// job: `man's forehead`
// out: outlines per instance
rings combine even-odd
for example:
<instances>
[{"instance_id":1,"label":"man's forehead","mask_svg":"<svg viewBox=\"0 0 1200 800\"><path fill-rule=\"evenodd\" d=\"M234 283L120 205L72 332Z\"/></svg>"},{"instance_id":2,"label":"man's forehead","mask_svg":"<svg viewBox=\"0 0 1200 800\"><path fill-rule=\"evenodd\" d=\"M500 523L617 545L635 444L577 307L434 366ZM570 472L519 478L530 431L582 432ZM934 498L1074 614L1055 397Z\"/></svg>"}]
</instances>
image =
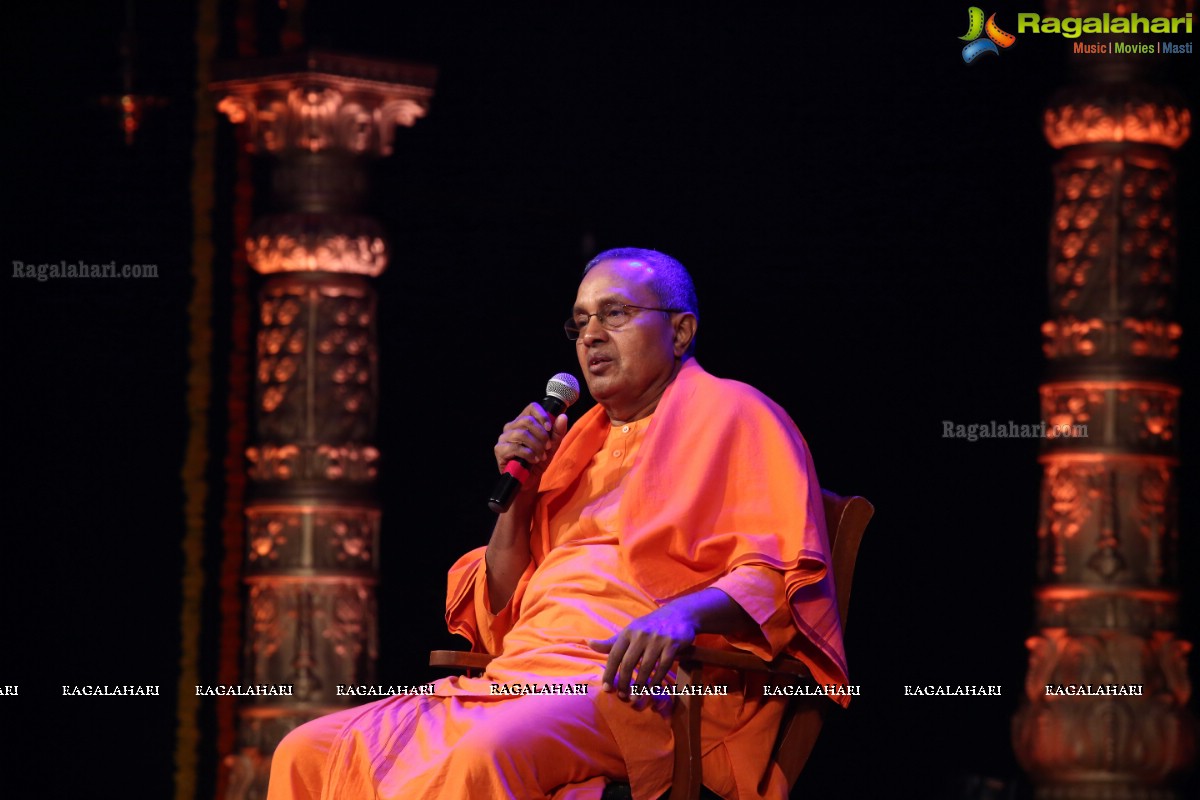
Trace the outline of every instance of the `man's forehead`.
<instances>
[{"instance_id":1,"label":"man's forehead","mask_svg":"<svg viewBox=\"0 0 1200 800\"><path fill-rule=\"evenodd\" d=\"M604 270L632 275L648 276L654 274L654 268L648 261L631 258L629 259L607 259L597 264L589 274Z\"/></svg>"},{"instance_id":2,"label":"man's forehead","mask_svg":"<svg viewBox=\"0 0 1200 800\"><path fill-rule=\"evenodd\" d=\"M576 299L574 308L577 310L583 309L585 306L594 305L598 308L607 303L614 303L618 304L631 302L640 299L627 292L618 292L607 292L602 294L585 296L581 293Z\"/></svg>"},{"instance_id":3,"label":"man's forehead","mask_svg":"<svg viewBox=\"0 0 1200 800\"><path fill-rule=\"evenodd\" d=\"M633 259L616 259L600 262L585 275L579 287L576 298L583 298L586 294L591 300L600 301L609 299L618 300L626 300L642 296L647 290L655 269L644 261Z\"/></svg>"}]
</instances>

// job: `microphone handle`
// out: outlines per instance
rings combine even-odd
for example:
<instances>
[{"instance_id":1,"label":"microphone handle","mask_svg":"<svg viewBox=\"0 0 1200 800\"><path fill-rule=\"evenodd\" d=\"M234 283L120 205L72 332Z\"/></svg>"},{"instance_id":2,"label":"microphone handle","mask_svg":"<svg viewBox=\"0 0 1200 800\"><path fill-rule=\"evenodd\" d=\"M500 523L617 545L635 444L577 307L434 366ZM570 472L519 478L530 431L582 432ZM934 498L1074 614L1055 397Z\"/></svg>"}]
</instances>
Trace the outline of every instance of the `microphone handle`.
<instances>
[{"instance_id":1,"label":"microphone handle","mask_svg":"<svg viewBox=\"0 0 1200 800\"><path fill-rule=\"evenodd\" d=\"M504 472L499 478L489 497L488 507L497 514L507 511L528 476L529 463L521 458L515 458L507 463ZM566 405L562 399L554 395L548 395L539 403L554 419L565 410Z\"/></svg>"}]
</instances>

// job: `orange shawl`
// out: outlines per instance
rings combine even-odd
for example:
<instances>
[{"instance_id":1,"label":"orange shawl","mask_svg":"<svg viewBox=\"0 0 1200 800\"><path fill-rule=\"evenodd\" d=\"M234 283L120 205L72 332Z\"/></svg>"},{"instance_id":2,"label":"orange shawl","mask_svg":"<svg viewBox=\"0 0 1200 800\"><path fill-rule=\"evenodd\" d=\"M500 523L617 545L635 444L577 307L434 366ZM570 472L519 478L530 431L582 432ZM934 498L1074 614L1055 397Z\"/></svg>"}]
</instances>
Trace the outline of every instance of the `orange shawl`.
<instances>
[{"instance_id":1,"label":"orange shawl","mask_svg":"<svg viewBox=\"0 0 1200 800\"><path fill-rule=\"evenodd\" d=\"M618 520L622 554L643 589L660 602L703 588L739 565L761 565L781 570L794 621L800 633L786 651L809 666L818 683L845 685L848 681L820 488L805 441L790 417L776 403L746 384L714 377L689 358L665 392L653 416L637 461L624 481ZM540 563L549 547L548 519L555 496L569 488L603 443L611 422L598 405L586 412L567 434L541 480L532 543L534 564Z\"/></svg>"}]
</instances>

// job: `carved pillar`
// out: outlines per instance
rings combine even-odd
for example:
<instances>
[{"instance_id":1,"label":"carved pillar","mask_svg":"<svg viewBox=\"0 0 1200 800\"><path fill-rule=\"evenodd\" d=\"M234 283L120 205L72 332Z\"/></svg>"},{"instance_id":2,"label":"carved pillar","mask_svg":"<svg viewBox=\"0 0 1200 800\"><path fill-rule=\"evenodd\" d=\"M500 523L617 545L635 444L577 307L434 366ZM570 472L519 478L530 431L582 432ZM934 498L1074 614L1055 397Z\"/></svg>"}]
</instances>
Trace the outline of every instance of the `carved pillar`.
<instances>
[{"instance_id":1,"label":"carved pillar","mask_svg":"<svg viewBox=\"0 0 1200 800\"><path fill-rule=\"evenodd\" d=\"M249 232L246 248L251 267L266 277L260 292L255 392L255 444L247 449L252 498L246 506L246 648L243 684L292 685L292 696L262 696L243 701L238 710L238 754L230 759L229 798L264 797L271 753L283 735L305 720L355 704L351 698L337 696L337 685L374 683L377 642L376 590L381 514L373 491L379 454L374 445L378 409L374 278L386 268L388 254L381 226L358 211L366 192L365 159L390 153L395 125L411 125L426 112L436 74L431 67L313 52L225 65L214 87L221 109L234 122L248 125L251 149L274 156L273 187L277 212L259 220Z\"/></svg>"},{"instance_id":2,"label":"carved pillar","mask_svg":"<svg viewBox=\"0 0 1200 800\"><path fill-rule=\"evenodd\" d=\"M1035 783L1037 798L1128 800L1177 797L1170 784L1194 759L1195 725L1187 706L1190 694L1186 657L1192 645L1177 636L1179 599L1177 488L1179 386L1172 372L1182 328L1173 320L1177 270L1176 172L1171 159L1189 136L1190 115L1180 99L1145 70L1170 60L1092 54L1074 57L1075 84L1057 93L1045 113L1045 136L1062 155L1054 169L1055 197L1050 229L1049 268L1050 319L1043 325L1049 379L1040 387L1043 418L1050 429L1043 444L1035 623L1024 699L1012 725L1016 755ZM1170 1L1128 4L1093 2L1046 2L1049 16L1164 15L1185 13ZM1046 688L1083 686L1121 692L1121 686L1142 686L1141 695L1070 696Z\"/></svg>"}]
</instances>

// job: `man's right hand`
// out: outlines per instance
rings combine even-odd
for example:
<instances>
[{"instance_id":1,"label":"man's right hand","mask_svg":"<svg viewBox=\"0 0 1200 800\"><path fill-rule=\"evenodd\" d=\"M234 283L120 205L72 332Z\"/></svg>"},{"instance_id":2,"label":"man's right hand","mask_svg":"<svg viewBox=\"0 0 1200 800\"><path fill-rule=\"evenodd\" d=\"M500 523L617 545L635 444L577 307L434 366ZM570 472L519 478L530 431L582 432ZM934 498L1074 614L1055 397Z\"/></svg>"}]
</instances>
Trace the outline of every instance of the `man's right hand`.
<instances>
[{"instance_id":1,"label":"man's right hand","mask_svg":"<svg viewBox=\"0 0 1200 800\"><path fill-rule=\"evenodd\" d=\"M539 403L532 403L515 419L505 425L494 449L499 470L503 472L510 461L519 457L526 462L530 473L509 510L499 515L485 554L487 569L487 585L492 613L498 613L507 604L531 558L529 543L532 508L540 478L567 429L567 415L551 418Z\"/></svg>"},{"instance_id":2,"label":"man's right hand","mask_svg":"<svg viewBox=\"0 0 1200 800\"><path fill-rule=\"evenodd\" d=\"M565 413L553 418L536 402L526 407L520 415L505 425L494 449L498 470L503 473L508 462L516 458L522 458L528 466L530 477L523 483L522 494L536 487L541 475L549 463L555 448L566 433L568 421Z\"/></svg>"}]
</instances>

